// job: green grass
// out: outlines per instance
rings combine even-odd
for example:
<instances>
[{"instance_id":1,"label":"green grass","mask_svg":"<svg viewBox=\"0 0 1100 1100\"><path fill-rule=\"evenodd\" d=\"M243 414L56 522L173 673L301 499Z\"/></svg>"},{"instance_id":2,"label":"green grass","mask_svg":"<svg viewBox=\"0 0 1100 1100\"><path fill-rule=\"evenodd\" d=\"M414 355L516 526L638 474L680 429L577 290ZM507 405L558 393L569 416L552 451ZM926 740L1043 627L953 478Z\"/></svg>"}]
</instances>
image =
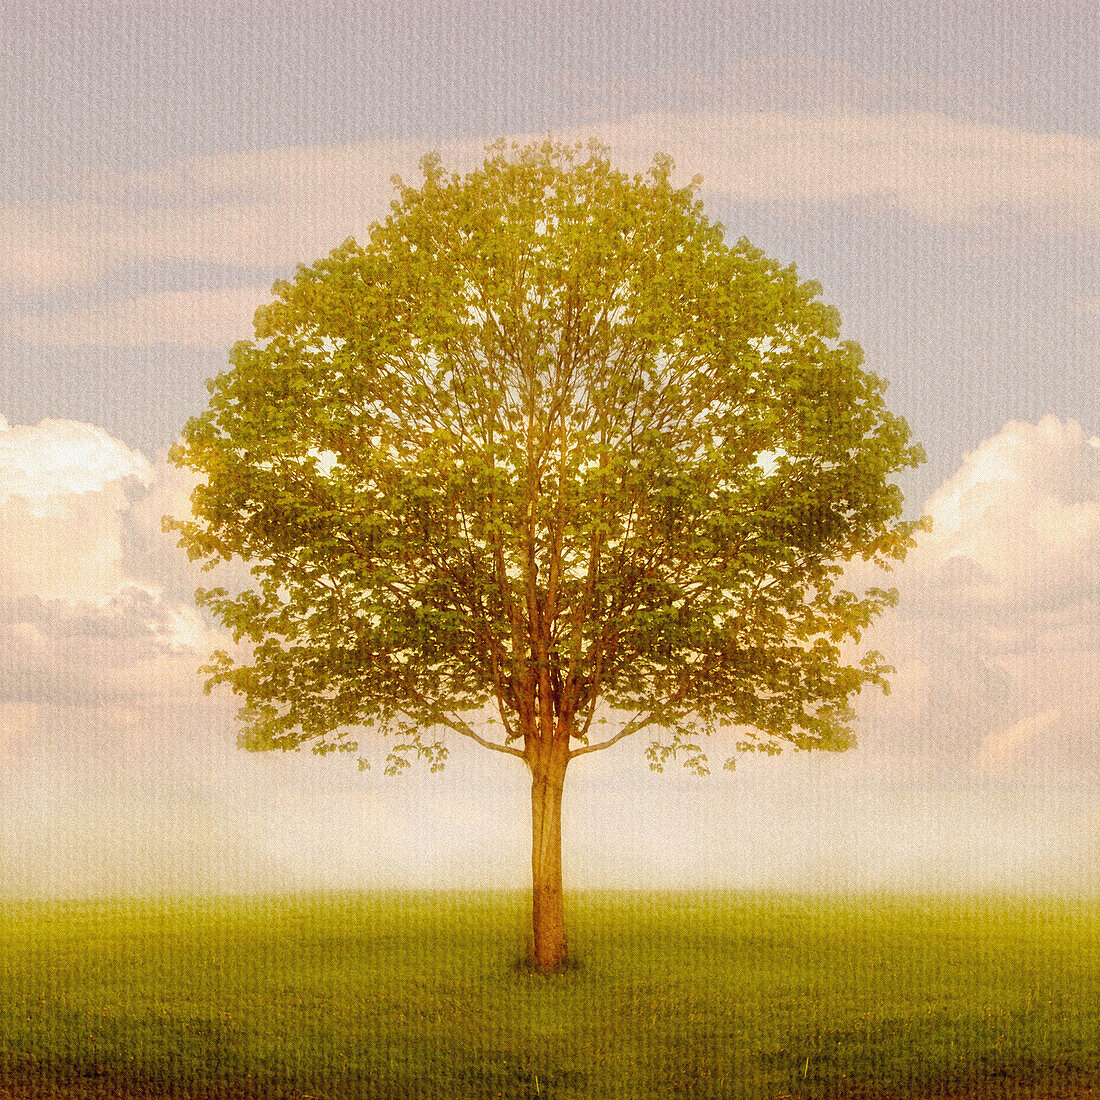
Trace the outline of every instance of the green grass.
<instances>
[{"instance_id":1,"label":"green grass","mask_svg":"<svg viewBox=\"0 0 1100 1100\"><path fill-rule=\"evenodd\" d=\"M517 895L419 894L246 901L28 904L0 906L0 1097L304 1097L771 1098L1009 1098L1100 1097L1100 902L839 900L744 895L578 895L569 899L576 968L544 979L515 966L523 952L525 900Z\"/></svg>"}]
</instances>

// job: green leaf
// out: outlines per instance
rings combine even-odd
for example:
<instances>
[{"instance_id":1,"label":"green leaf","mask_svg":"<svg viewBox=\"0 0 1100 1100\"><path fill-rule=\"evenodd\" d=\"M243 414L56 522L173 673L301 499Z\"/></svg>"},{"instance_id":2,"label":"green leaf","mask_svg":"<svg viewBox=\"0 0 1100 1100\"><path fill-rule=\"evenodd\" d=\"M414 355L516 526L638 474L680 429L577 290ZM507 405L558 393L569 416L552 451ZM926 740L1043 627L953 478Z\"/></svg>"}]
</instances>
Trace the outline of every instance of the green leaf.
<instances>
[{"instance_id":1,"label":"green leaf","mask_svg":"<svg viewBox=\"0 0 1100 1100\"><path fill-rule=\"evenodd\" d=\"M655 770L676 759L705 774L700 738L733 726L757 732L737 750L774 753L784 744L837 751L852 744L850 700L867 684L886 689L889 669L880 655L855 651L861 634L897 593L841 588L843 563L860 558L887 566L903 557L925 522L906 521L893 475L924 460L905 423L885 409L882 380L863 370L860 346L840 338L838 312L820 300L821 288L708 221L692 186L674 187L672 160L659 156L648 175L629 176L610 165L606 150L548 143L492 147L480 168L460 176L427 157L421 187L399 183L389 218L276 286L255 317L256 340L235 345L228 370L210 382L210 407L187 424L170 460L200 474L189 518L165 521L191 557L207 567L236 557L251 565L253 590L207 589L197 598L235 636L238 652L216 654L205 671L242 697L245 747L351 751L353 729L396 739L385 766L393 774L418 757L437 770L447 757L437 729L471 734L491 711L503 727L496 747L535 759L555 739L590 751L589 728L622 711L659 734L646 753Z\"/></svg>"}]
</instances>

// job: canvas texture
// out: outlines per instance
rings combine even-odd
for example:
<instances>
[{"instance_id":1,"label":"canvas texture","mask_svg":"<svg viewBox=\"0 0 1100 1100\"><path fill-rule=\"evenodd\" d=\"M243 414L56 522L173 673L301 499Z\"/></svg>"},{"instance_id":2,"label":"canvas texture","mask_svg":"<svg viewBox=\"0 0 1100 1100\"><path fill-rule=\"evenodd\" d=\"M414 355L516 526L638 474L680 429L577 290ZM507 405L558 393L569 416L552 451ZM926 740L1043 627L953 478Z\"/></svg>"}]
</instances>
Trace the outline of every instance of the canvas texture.
<instances>
[{"instance_id":1,"label":"canvas texture","mask_svg":"<svg viewBox=\"0 0 1100 1100\"><path fill-rule=\"evenodd\" d=\"M1100 1096L1100 112L1100 9L1095 4L592 0L78 2L3 0L0 25L0 1100L490 1097L835 1100L1077 1100Z\"/></svg>"}]
</instances>

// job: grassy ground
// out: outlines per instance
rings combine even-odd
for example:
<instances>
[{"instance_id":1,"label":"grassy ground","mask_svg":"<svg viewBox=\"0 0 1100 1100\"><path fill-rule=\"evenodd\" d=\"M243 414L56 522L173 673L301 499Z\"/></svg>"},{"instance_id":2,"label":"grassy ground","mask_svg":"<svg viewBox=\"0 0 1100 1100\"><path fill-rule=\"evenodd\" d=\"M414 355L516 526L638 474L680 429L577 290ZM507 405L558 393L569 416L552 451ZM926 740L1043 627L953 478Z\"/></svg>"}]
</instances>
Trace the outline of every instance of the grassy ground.
<instances>
[{"instance_id":1,"label":"grassy ground","mask_svg":"<svg viewBox=\"0 0 1100 1100\"><path fill-rule=\"evenodd\" d=\"M702 895L580 895L569 900L577 968L545 979L516 968L524 936L523 897L452 894L193 903L16 905L0 908L0 1097L344 1097L731 1098L1100 1098L1100 903L861 901Z\"/></svg>"}]
</instances>

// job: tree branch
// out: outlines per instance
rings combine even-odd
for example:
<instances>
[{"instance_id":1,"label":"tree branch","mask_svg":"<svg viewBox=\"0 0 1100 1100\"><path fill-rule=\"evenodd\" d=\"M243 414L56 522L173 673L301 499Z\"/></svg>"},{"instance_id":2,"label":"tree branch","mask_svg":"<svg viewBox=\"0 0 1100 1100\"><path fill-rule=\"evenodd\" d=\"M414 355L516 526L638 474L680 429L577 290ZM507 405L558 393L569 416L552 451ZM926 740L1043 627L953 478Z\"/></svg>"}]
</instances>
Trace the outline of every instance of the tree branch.
<instances>
[{"instance_id":1,"label":"tree branch","mask_svg":"<svg viewBox=\"0 0 1100 1100\"><path fill-rule=\"evenodd\" d=\"M654 719L654 713L649 713L644 718L631 720L618 734L608 740L592 745L587 745L571 751L569 755L569 759L588 753L606 749L628 736L632 735L651 723Z\"/></svg>"},{"instance_id":2,"label":"tree branch","mask_svg":"<svg viewBox=\"0 0 1100 1100\"><path fill-rule=\"evenodd\" d=\"M474 740L485 748L518 757L526 762L526 757L522 751L513 747L499 744L483 738L462 721L448 720L443 723L455 731Z\"/></svg>"}]
</instances>

